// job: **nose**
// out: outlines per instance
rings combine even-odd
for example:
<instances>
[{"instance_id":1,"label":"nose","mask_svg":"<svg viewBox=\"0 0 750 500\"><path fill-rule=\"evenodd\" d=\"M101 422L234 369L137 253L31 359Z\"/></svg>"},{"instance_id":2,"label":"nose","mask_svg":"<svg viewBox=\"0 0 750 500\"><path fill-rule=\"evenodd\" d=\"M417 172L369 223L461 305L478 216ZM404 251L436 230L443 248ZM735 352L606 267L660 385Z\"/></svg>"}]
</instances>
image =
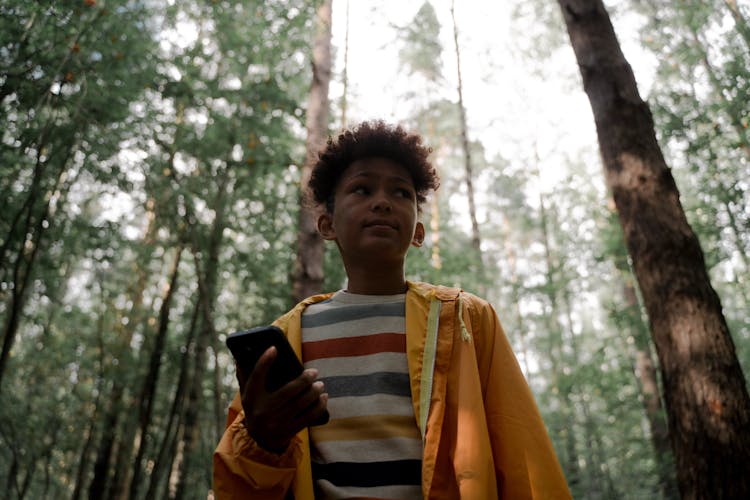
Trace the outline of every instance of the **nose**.
<instances>
[{"instance_id":1,"label":"nose","mask_svg":"<svg viewBox=\"0 0 750 500\"><path fill-rule=\"evenodd\" d=\"M391 203L386 194L382 191L378 191L373 198L372 203L372 210L378 212L382 211L389 212L391 211L392 207Z\"/></svg>"}]
</instances>

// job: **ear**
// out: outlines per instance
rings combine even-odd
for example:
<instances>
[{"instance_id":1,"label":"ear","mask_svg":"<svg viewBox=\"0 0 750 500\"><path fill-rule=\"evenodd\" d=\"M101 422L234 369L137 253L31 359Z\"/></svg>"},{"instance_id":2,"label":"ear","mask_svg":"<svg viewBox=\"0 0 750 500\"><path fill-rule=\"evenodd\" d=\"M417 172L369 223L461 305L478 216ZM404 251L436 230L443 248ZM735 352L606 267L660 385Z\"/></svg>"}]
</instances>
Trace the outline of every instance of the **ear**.
<instances>
[{"instance_id":1,"label":"ear","mask_svg":"<svg viewBox=\"0 0 750 500\"><path fill-rule=\"evenodd\" d=\"M424 241L425 235L425 230L424 226L421 222L417 222L416 225L414 235L411 244L415 247L421 247Z\"/></svg>"},{"instance_id":2,"label":"ear","mask_svg":"<svg viewBox=\"0 0 750 500\"><path fill-rule=\"evenodd\" d=\"M335 240L336 236L335 232L333 228L332 219L332 215L327 212L325 212L319 216L317 220L317 229L322 238L326 240Z\"/></svg>"}]
</instances>

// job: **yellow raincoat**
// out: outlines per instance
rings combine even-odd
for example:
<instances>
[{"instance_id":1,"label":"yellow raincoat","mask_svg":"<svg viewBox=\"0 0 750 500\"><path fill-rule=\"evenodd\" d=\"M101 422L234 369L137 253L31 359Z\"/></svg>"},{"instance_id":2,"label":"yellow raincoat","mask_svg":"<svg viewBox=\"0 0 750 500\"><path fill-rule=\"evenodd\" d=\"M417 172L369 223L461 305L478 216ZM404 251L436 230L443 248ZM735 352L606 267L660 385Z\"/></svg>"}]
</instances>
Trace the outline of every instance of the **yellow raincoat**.
<instances>
[{"instance_id":1,"label":"yellow raincoat","mask_svg":"<svg viewBox=\"0 0 750 500\"><path fill-rule=\"evenodd\" d=\"M535 402L493 308L486 301L456 289L409 282L406 297L406 346L414 412L423 435L422 488L424 499L568 499L570 493ZM238 394L229 408L228 426L214 454L214 491L218 499L285 499L310 500L314 498L308 430L300 431L282 456L265 451L252 440L244 428L244 415ZM305 306L331 297L327 294L310 297L275 322L285 332L297 355L301 357L301 316Z\"/></svg>"}]
</instances>

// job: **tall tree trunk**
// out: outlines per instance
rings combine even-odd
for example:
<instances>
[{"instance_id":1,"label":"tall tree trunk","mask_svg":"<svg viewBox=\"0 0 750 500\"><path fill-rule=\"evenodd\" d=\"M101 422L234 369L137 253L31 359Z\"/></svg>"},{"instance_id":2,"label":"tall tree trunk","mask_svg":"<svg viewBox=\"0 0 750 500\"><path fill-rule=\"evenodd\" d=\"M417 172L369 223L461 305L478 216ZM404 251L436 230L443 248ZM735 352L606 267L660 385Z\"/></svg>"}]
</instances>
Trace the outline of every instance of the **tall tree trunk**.
<instances>
[{"instance_id":1,"label":"tall tree trunk","mask_svg":"<svg viewBox=\"0 0 750 500\"><path fill-rule=\"evenodd\" d=\"M711 285L699 243L685 217L674 180L657 143L650 111L639 95L633 73L622 53L608 15L601 0L559 1L593 112L608 185L613 195L627 245L651 323L651 330L660 361L672 445L676 461L678 482L682 498L750 498L750 399L718 296Z\"/></svg>"},{"instance_id":2,"label":"tall tree trunk","mask_svg":"<svg viewBox=\"0 0 750 500\"><path fill-rule=\"evenodd\" d=\"M215 217L208 245L206 262L201 267L198 255L199 248L194 248L199 288L202 288L201 327L196 341L192 382L189 391L184 420L184 434L181 445L183 455L178 474L175 499L182 500L189 485L187 474L191 467L194 451L199 447L200 431L198 423L203 402L203 390L204 376L207 366L206 360L207 352L215 335L213 316L216 297L216 287L219 268L219 253L222 247L225 222L227 199L232 188L229 182L229 174L224 172L218 187L214 209Z\"/></svg>"},{"instance_id":3,"label":"tall tree trunk","mask_svg":"<svg viewBox=\"0 0 750 500\"><path fill-rule=\"evenodd\" d=\"M152 415L153 406L161 364L161 360L166 342L172 300L177 284L179 273L179 267L183 250L181 245L175 250L175 257L171 267L169 283L164 287L159 317L158 329L154 341L154 346L150 358L148 370L139 399L138 427L135 438L136 456L132 468L132 474L128 497L132 500L136 498L141 478L142 467L141 463L146 449L146 439Z\"/></svg>"},{"instance_id":4,"label":"tall tree trunk","mask_svg":"<svg viewBox=\"0 0 750 500\"><path fill-rule=\"evenodd\" d=\"M563 327L559 319L560 315L557 295L555 289L557 278L557 266L552 257L551 242L547 212L543 195L539 194L540 207L540 227L544 249L546 296L548 300L543 305L544 324L550 340L547 354L550 360L553 382L558 390L560 402L562 421L553 423L558 428L553 431L564 439L564 451L562 465L565 475L570 487L574 491L580 487L586 488L582 483L582 473L579 463L577 440L575 429L576 420L574 403L571 399L572 390L570 378L563 370L564 359L563 346Z\"/></svg>"},{"instance_id":5,"label":"tall tree trunk","mask_svg":"<svg viewBox=\"0 0 750 500\"><path fill-rule=\"evenodd\" d=\"M441 238L439 191L434 191L429 199L429 219L431 247L431 256L430 260L432 268L438 270L442 269L442 260L440 252ZM429 137L435 137L435 123L433 119L428 117L426 126L428 131ZM443 148L444 138L440 137L438 146L435 149L434 153L436 157Z\"/></svg>"},{"instance_id":6,"label":"tall tree trunk","mask_svg":"<svg viewBox=\"0 0 750 500\"><path fill-rule=\"evenodd\" d=\"M89 466L93 449L93 444L96 438L100 412L100 403L102 399L103 387L105 383L104 362L104 329L106 313L101 311L97 321L98 325L97 336L98 368L95 387L95 398L93 402L93 409L90 416L84 416L89 423L87 430L86 437L81 449L75 475L75 480L73 492L71 496L71 500L78 500L86 489L86 485L89 473ZM104 304L105 300L100 300L100 303ZM103 308L106 310L106 303Z\"/></svg>"},{"instance_id":7,"label":"tall tree trunk","mask_svg":"<svg viewBox=\"0 0 750 500\"><path fill-rule=\"evenodd\" d=\"M98 449L97 456L94 467L94 475L89 487L89 500L99 500L105 497L107 486L109 481L111 460L115 446L116 433L120 423L120 413L122 409L121 399L125 390L124 384L116 381L110 395L108 408Z\"/></svg>"},{"instance_id":8,"label":"tall tree trunk","mask_svg":"<svg viewBox=\"0 0 750 500\"><path fill-rule=\"evenodd\" d=\"M647 420L649 424L652 445L654 449L659 483L663 498L668 499L677 499L677 489L674 479L673 459L669 441L669 434L667 424L664 418L655 364L652 357L650 342L646 325L641 319L640 306L634 284L631 279L626 279L623 286L623 293L630 318L630 333L633 337L635 348L634 373L638 383Z\"/></svg>"},{"instance_id":9,"label":"tall tree trunk","mask_svg":"<svg viewBox=\"0 0 750 500\"><path fill-rule=\"evenodd\" d=\"M344 60L342 74L342 82L343 88L341 100L341 128L344 129L347 127L348 95L348 66L349 44L350 20L350 0L346 0L345 23Z\"/></svg>"},{"instance_id":10,"label":"tall tree trunk","mask_svg":"<svg viewBox=\"0 0 750 500\"><path fill-rule=\"evenodd\" d=\"M110 395L102 433L99 444L94 469L94 476L89 487L89 500L105 499L110 481L110 472L113 455L116 445L117 433L122 421L122 399L126 392L125 378L120 372L126 363L120 363L115 371L113 385ZM128 314L127 326L122 326L122 321L118 321L118 345L124 354L129 351L136 323L136 316L141 308L147 280L146 267L142 263L149 262L151 257L148 255L134 264L135 281L128 293L133 303ZM155 214L149 210L148 215L149 222L144 235L144 247L150 250L156 234Z\"/></svg>"},{"instance_id":11,"label":"tall tree trunk","mask_svg":"<svg viewBox=\"0 0 750 500\"><path fill-rule=\"evenodd\" d=\"M34 214L34 200L42 195L40 185L36 184L36 188L38 192L31 198L24 226L24 234L14 261L12 278L13 288L11 292L10 302L6 309L7 317L3 328L2 349L0 353L0 391L10 355L20 324L27 292L28 283L35 269L35 262L46 231L45 226L50 212L51 196L47 197L38 213ZM63 181L64 174L69 160L76 146L71 143L55 172L54 182L50 187L50 194L56 192ZM41 153L37 153L37 164L41 163L40 157ZM70 188L70 183L66 183L64 190Z\"/></svg>"},{"instance_id":12,"label":"tall tree trunk","mask_svg":"<svg viewBox=\"0 0 750 500\"><path fill-rule=\"evenodd\" d=\"M312 77L306 118L307 138L305 163L302 170L301 183L303 192L301 200L305 197L304 191L310 178L312 165L317 157L317 153L325 143L328 133L329 99L328 95L331 72L331 46L332 0L324 0L318 9L315 21L316 25L312 59ZM297 255L293 280L292 298L296 302L321 291L323 280L323 241L317 231L317 225L314 214L306 208L305 203L300 203Z\"/></svg>"},{"instance_id":13,"label":"tall tree trunk","mask_svg":"<svg viewBox=\"0 0 750 500\"><path fill-rule=\"evenodd\" d=\"M502 239L504 248L510 271L511 301L518 330L518 339L524 374L529 385L532 385L531 372L529 364L529 360L526 335L527 329L523 315L521 311L521 298L519 292L519 282L517 270L515 251L510 243L510 224L508 218L504 214L501 216L503 221L502 232Z\"/></svg>"},{"instance_id":14,"label":"tall tree trunk","mask_svg":"<svg viewBox=\"0 0 750 500\"><path fill-rule=\"evenodd\" d=\"M577 392L582 396L576 404L583 415L583 422L584 436L586 443L587 465L589 469L589 492L599 492L599 498L616 498L620 496L616 488L609 469L605 466L605 459L601 435L592 415L587 400L583 391L571 382L570 387L571 394ZM569 347L571 359L566 364L573 367L579 366L581 362L578 346L577 334L575 333L571 300L571 292L568 282L561 280L555 289L561 288L563 313L566 319L565 327L560 329L567 332L567 338L562 340ZM553 223L555 227L559 227L558 221L553 217Z\"/></svg>"},{"instance_id":15,"label":"tall tree trunk","mask_svg":"<svg viewBox=\"0 0 750 500\"><path fill-rule=\"evenodd\" d=\"M148 490L145 497L146 499L166 497L166 495L159 495L160 485L163 479L168 478L174 457L169 456L170 452L175 449L178 433L176 429L181 423L186 393L190 384L191 371L190 354L191 346L194 342L203 299L201 289L199 289L197 299L193 311L187 337L185 343L185 350L181 358L179 376L163 437L151 473Z\"/></svg>"},{"instance_id":16,"label":"tall tree trunk","mask_svg":"<svg viewBox=\"0 0 750 500\"><path fill-rule=\"evenodd\" d=\"M42 161L42 150L47 147L45 136L47 132L46 126L40 134L31 183L26 190L26 197L24 202L11 218L11 222L7 231L7 235L3 239L2 247L0 245L0 263L3 267L0 270L0 278L5 281L7 269L6 266L7 261L6 256L12 247L22 248L26 241L27 235L32 231L33 225L33 212L38 198L42 196L44 176L48 173L48 163ZM25 220L23 228L17 227L22 218Z\"/></svg>"},{"instance_id":17,"label":"tall tree trunk","mask_svg":"<svg viewBox=\"0 0 750 500\"><path fill-rule=\"evenodd\" d=\"M92 446L96 433L96 420L98 417L98 410L99 394L97 394L97 398L94 404L95 409L92 415L87 429L85 433L85 439L81 449L75 475L74 489L70 500L78 500L85 487L86 476L89 471L90 458Z\"/></svg>"},{"instance_id":18,"label":"tall tree trunk","mask_svg":"<svg viewBox=\"0 0 750 500\"><path fill-rule=\"evenodd\" d=\"M481 264L481 241L477 218L473 182L473 174L470 144L468 137L468 128L465 104L464 105L459 41L458 40L458 30L455 16L454 5L455 1L452 0L450 10L453 23L453 37L456 57L458 102L462 144L464 156L465 181L467 188L467 194L472 231L472 245L476 252Z\"/></svg>"}]
</instances>

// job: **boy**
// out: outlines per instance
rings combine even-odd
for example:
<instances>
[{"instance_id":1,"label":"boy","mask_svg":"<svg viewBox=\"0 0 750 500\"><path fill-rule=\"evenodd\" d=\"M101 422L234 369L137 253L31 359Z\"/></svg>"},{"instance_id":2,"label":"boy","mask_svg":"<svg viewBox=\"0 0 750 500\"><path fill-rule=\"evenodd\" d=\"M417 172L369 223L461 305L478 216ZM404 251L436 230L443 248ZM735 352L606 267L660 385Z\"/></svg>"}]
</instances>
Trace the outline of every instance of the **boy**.
<instances>
[{"instance_id":1,"label":"boy","mask_svg":"<svg viewBox=\"0 0 750 500\"><path fill-rule=\"evenodd\" d=\"M426 232L418 220L419 208L429 191L438 188L438 178L419 136L381 122L365 123L329 141L314 166L308 188L314 201L323 209L317 226L322 238L336 242L349 280L345 291L310 297L276 321L307 368L302 375L274 393L265 392L265 377L276 354L274 347L265 352L251 374L238 373L240 392L230 407L228 427L214 455L214 487L218 498L423 498L468 499L570 498L567 486L532 396L491 305L461 290L405 281L404 260L409 246L421 246ZM311 426L328 409L331 421L321 426Z\"/></svg>"}]
</instances>

